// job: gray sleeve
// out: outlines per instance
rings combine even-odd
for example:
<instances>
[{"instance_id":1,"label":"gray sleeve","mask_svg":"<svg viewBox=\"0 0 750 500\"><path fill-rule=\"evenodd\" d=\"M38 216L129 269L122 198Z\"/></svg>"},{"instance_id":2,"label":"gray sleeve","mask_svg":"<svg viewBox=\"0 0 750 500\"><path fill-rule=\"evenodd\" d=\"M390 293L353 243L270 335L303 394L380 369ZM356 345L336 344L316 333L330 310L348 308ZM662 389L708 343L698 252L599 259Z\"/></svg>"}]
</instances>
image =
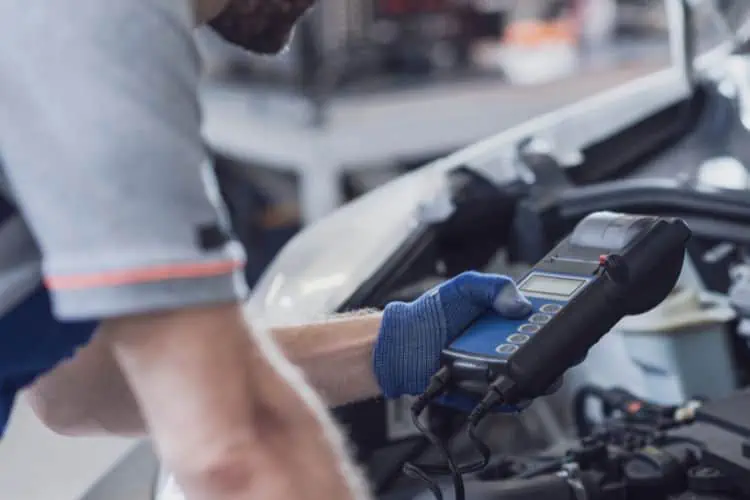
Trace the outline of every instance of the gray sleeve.
<instances>
[{"instance_id":1,"label":"gray sleeve","mask_svg":"<svg viewBox=\"0 0 750 500\"><path fill-rule=\"evenodd\" d=\"M45 283L52 292L56 314L62 319L89 319L240 300L248 293L243 277L244 251L233 238L203 141L198 100L199 62L192 36L192 15L189 0L36 0L32 2L0 2L0 75L0 150L11 193L41 250Z\"/></svg>"}]
</instances>

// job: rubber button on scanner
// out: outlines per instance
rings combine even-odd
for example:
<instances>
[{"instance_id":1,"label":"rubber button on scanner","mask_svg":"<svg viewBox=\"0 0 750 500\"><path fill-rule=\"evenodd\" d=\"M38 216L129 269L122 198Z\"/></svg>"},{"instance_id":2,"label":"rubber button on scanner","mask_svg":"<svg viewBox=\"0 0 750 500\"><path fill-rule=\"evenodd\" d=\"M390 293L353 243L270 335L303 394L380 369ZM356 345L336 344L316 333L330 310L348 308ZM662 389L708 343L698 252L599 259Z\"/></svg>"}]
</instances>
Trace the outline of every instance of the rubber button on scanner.
<instances>
[{"instance_id":1,"label":"rubber button on scanner","mask_svg":"<svg viewBox=\"0 0 750 500\"><path fill-rule=\"evenodd\" d=\"M539 331L541 327L540 325L536 324L522 324L518 329L519 333L529 334L533 334Z\"/></svg>"},{"instance_id":2,"label":"rubber button on scanner","mask_svg":"<svg viewBox=\"0 0 750 500\"><path fill-rule=\"evenodd\" d=\"M497 352L503 354L508 354L513 353L518 350L519 347L517 345L507 344L500 344L496 349Z\"/></svg>"},{"instance_id":3,"label":"rubber button on scanner","mask_svg":"<svg viewBox=\"0 0 750 500\"><path fill-rule=\"evenodd\" d=\"M558 304L544 304L540 309L541 313L555 314L561 310L562 306Z\"/></svg>"},{"instance_id":4,"label":"rubber button on scanner","mask_svg":"<svg viewBox=\"0 0 750 500\"><path fill-rule=\"evenodd\" d=\"M546 314L536 313L538 314L533 314L529 319L530 323L544 324L550 321L551 317L550 315Z\"/></svg>"},{"instance_id":5,"label":"rubber button on scanner","mask_svg":"<svg viewBox=\"0 0 750 500\"><path fill-rule=\"evenodd\" d=\"M515 344L522 344L528 341L531 338L527 335L521 334L513 334L507 338L508 341Z\"/></svg>"}]
</instances>

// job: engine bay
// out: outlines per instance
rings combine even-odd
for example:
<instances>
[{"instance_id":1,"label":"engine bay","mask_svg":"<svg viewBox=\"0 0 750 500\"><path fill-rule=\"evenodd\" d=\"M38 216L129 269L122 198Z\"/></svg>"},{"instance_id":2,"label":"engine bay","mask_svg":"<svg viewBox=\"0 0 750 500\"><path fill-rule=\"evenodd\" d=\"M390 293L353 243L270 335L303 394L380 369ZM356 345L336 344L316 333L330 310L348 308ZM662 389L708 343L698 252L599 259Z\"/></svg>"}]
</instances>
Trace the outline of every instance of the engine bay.
<instances>
[{"instance_id":1,"label":"engine bay","mask_svg":"<svg viewBox=\"0 0 750 500\"><path fill-rule=\"evenodd\" d=\"M685 42L685 72L665 72L532 121L425 166L367 194L303 230L287 244L260 279L247 309L273 325L382 306L394 300L411 300L445 280L472 269L521 277L591 213L602 211L683 219L692 232L678 284L657 311L617 324L583 364L570 371L557 394L537 398L521 415L492 415L478 430L493 452L488 467L464 476L468 500L631 500L732 500L750 497L750 289L750 190L748 126L743 111L750 98L744 87L749 76L750 46L740 41L696 57ZM377 497L384 500L428 500L437 494L401 472L407 462L439 464L440 456L409 420L410 399L390 401L376 398L333 409ZM423 423L452 447L457 460L468 461L477 454L462 433L467 415L446 407L431 407ZM437 493L447 500L454 498L450 480L439 480ZM331 253L325 246L335 238L343 246Z\"/></svg>"}]
</instances>

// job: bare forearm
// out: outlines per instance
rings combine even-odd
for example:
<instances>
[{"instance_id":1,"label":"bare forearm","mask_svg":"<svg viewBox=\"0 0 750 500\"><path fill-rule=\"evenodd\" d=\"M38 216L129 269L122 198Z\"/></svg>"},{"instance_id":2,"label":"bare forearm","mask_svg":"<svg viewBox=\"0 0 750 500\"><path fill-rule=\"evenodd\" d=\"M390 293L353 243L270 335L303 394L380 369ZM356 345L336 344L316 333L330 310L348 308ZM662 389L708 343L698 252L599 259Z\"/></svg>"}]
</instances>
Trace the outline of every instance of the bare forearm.
<instances>
[{"instance_id":1,"label":"bare forearm","mask_svg":"<svg viewBox=\"0 0 750 500\"><path fill-rule=\"evenodd\" d=\"M288 358L301 368L312 385L322 396L328 405L336 406L378 395L380 390L373 373L372 364L372 350L378 335L381 319L380 313L357 313L350 315L337 317L324 322L301 326L278 328L273 330L274 337Z\"/></svg>"},{"instance_id":2,"label":"bare forearm","mask_svg":"<svg viewBox=\"0 0 750 500\"><path fill-rule=\"evenodd\" d=\"M70 435L113 434L124 436L143 436L146 432L146 426L132 392L112 354L112 350L106 340L97 332L90 343L78 351L73 359L63 362L52 371L36 380L26 395L34 411L47 426L59 434Z\"/></svg>"},{"instance_id":3,"label":"bare forearm","mask_svg":"<svg viewBox=\"0 0 750 500\"><path fill-rule=\"evenodd\" d=\"M199 308L193 311L147 315L108 321L97 334L110 348L139 407L150 432L154 434L161 455L174 467L188 467L179 462L194 454L204 454L209 462L215 457L222 456L237 443L249 443L255 440L251 378L248 361L249 336L236 333L241 322L232 305L227 306Z\"/></svg>"},{"instance_id":4,"label":"bare forearm","mask_svg":"<svg viewBox=\"0 0 750 500\"><path fill-rule=\"evenodd\" d=\"M364 499L365 492L346 455L340 438L325 410L296 369L280 355L274 343L262 332L252 332L239 307L232 306L203 308L139 320L130 319L109 324L105 331L116 359L133 391L162 457L184 487L189 498L197 500L249 500L259 498L287 498L304 497L337 500Z\"/></svg>"},{"instance_id":5,"label":"bare forearm","mask_svg":"<svg viewBox=\"0 0 750 500\"><path fill-rule=\"evenodd\" d=\"M91 343L77 353L74 359L62 364L49 374L40 378L28 393L32 406L48 426L60 433L75 435L103 433L134 436L146 434L146 426L132 393L115 359L108 344L98 332ZM381 316L376 313L356 313L309 325L273 329L272 333L284 354L303 371L308 381L329 406L336 406L378 395L380 391L372 371L372 348L377 337Z\"/></svg>"}]
</instances>

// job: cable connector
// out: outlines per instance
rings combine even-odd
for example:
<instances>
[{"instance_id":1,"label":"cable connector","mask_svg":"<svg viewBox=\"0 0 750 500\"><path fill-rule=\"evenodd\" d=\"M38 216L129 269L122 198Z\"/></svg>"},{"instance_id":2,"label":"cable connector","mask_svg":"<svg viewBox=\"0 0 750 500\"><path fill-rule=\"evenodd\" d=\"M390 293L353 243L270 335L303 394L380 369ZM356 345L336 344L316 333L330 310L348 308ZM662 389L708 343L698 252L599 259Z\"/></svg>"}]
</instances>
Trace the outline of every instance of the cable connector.
<instances>
[{"instance_id":1,"label":"cable connector","mask_svg":"<svg viewBox=\"0 0 750 500\"><path fill-rule=\"evenodd\" d=\"M515 383L510 379L504 376L500 376L490 385L489 389L482 400L472 411L469 415L467 420L470 426L476 425L494 406L508 401L509 397L515 388Z\"/></svg>"},{"instance_id":2,"label":"cable connector","mask_svg":"<svg viewBox=\"0 0 750 500\"><path fill-rule=\"evenodd\" d=\"M448 366L444 366L431 377L427 388L414 402L411 409L412 413L421 414L430 402L436 397L442 394L447 388L450 378L450 369Z\"/></svg>"}]
</instances>

